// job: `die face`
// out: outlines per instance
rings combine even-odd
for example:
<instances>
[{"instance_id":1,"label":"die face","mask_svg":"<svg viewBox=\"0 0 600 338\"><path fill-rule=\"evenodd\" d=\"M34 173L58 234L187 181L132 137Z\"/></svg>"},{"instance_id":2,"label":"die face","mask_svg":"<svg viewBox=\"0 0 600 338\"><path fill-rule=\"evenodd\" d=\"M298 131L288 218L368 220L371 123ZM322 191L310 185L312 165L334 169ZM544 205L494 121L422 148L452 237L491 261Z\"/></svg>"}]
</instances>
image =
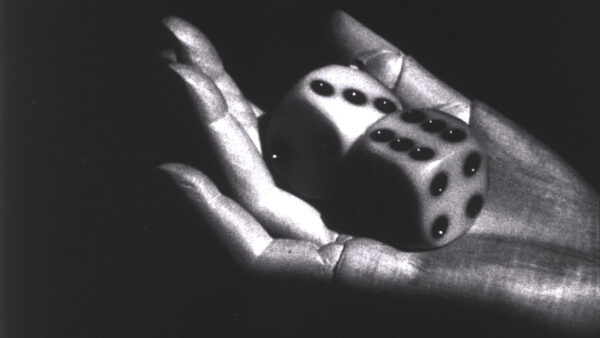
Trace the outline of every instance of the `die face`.
<instances>
[{"instance_id":1,"label":"die face","mask_svg":"<svg viewBox=\"0 0 600 338\"><path fill-rule=\"evenodd\" d=\"M265 139L265 155L270 162L270 166L286 188L303 198L316 199L325 199L333 195L339 182L339 167L342 159L359 136L373 123L383 117L400 109L401 104L388 89L363 72L344 66L332 65L313 71L299 81L273 113L267 127Z\"/></svg>"},{"instance_id":2,"label":"die face","mask_svg":"<svg viewBox=\"0 0 600 338\"><path fill-rule=\"evenodd\" d=\"M423 213L421 217L420 236L427 247L443 246L453 241L461 236L471 228L482 209L487 191L487 163L482 151L476 142L472 142L463 148L459 146L453 154L430 171L424 181L423 185L419 185L419 202ZM463 167L471 156L478 156L479 162L477 170L471 174L465 174Z\"/></svg>"},{"instance_id":3,"label":"die face","mask_svg":"<svg viewBox=\"0 0 600 338\"><path fill-rule=\"evenodd\" d=\"M398 196L402 194L411 195L415 202L412 210L403 210L406 198L397 198L396 209L412 215L408 218L401 214L380 221L375 226L377 231L399 237L411 234L409 239L389 239L390 235L386 235L388 244L414 249L424 249L442 246L447 244L464 234L473 224L482 208L487 187L487 177L485 157L475 138L470 133L468 126L461 121L436 110L415 110L387 116L370 127L351 151L347 159L353 163L343 165L345 170L353 171L358 162L376 162L381 170L372 170L345 176L356 180L359 175L371 176L363 179L375 185L383 185L375 181L381 180L389 183ZM381 214L390 214L383 206L367 206L369 218L380 218L372 213L374 208ZM391 175L407 176L409 184L399 183ZM373 196L364 198L364 202L383 203L379 198ZM352 202L360 213L365 213L364 206ZM351 193L369 193L364 187L361 192L355 191ZM347 182L348 187L354 183ZM394 203L386 200L387 204Z\"/></svg>"}]
</instances>

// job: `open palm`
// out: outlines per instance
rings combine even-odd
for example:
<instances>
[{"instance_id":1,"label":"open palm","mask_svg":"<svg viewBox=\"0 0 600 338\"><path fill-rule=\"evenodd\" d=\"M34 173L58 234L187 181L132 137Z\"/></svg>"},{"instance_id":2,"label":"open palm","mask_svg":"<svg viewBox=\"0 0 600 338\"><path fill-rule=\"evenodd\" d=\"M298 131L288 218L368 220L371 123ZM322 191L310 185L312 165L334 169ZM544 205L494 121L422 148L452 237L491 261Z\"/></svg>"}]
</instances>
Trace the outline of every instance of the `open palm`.
<instances>
[{"instance_id":1,"label":"open palm","mask_svg":"<svg viewBox=\"0 0 600 338\"><path fill-rule=\"evenodd\" d=\"M488 155L490 184L486 205L475 225L463 238L444 248L426 252L402 252L377 241L340 234L328 228L317 210L302 200L276 186L262 158L257 118L264 113L246 99L225 70L215 49L201 32L182 19L170 18L164 21L180 42L181 56L171 67L185 81L203 132L207 134L233 195L224 196L211 180L197 169L181 164L166 164L162 167L208 221L235 258L248 270L261 273L285 275L337 283L347 287L389 293L392 297L425 296L451 301L465 301L483 307L493 307L548 326L581 333L597 332L600 328L599 253L599 196L563 160L526 132L484 104L467 99L432 76L412 59L344 13L339 11L332 19L333 42L341 52L344 62L359 61L367 72L394 91L405 108L448 106L450 113L467 120Z\"/></svg>"}]
</instances>

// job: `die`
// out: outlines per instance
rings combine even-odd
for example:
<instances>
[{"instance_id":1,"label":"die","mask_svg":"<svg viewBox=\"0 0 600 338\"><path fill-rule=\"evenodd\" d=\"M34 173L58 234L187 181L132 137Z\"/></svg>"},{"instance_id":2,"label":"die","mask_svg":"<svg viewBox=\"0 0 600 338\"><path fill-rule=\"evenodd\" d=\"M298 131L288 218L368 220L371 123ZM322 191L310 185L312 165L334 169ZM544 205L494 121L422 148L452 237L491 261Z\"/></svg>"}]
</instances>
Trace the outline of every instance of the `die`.
<instances>
[{"instance_id":1,"label":"die","mask_svg":"<svg viewBox=\"0 0 600 338\"><path fill-rule=\"evenodd\" d=\"M420 250L441 247L453 241L469 230L482 210L488 182L486 158L481 147L465 122L435 109L416 109L391 114L377 121L357 140L345 159L343 165L344 188L349 202L358 215L369 236L398 248Z\"/></svg>"},{"instance_id":2,"label":"die","mask_svg":"<svg viewBox=\"0 0 600 338\"><path fill-rule=\"evenodd\" d=\"M386 115L396 111L402 107L400 103L388 89L366 73L352 68L338 65L331 65L313 71L300 80L274 111L267 124L264 140L264 152L270 168L284 188L305 199L320 200L331 198L339 188L341 180L341 163L355 141L373 123Z\"/></svg>"}]
</instances>

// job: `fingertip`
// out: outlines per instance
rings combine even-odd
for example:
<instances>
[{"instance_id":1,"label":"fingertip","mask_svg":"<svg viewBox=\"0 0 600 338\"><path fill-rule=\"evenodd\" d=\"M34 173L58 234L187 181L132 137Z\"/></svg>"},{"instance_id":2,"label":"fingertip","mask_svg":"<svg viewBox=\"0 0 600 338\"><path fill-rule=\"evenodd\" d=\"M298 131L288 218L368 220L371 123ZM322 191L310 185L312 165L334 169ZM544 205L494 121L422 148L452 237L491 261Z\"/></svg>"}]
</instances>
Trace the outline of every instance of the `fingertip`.
<instances>
[{"instance_id":1,"label":"fingertip","mask_svg":"<svg viewBox=\"0 0 600 338\"><path fill-rule=\"evenodd\" d=\"M211 179L202 172L188 165L177 163L166 163L156 166L158 170L168 175L183 192L191 198L196 199L199 197L206 201L210 201L216 196L221 195L218 189Z\"/></svg>"},{"instance_id":2,"label":"fingertip","mask_svg":"<svg viewBox=\"0 0 600 338\"><path fill-rule=\"evenodd\" d=\"M168 16L162 19L163 25L169 30L178 38L185 35L185 33L189 33L192 29L192 25L186 21L178 17L174 16Z\"/></svg>"},{"instance_id":3,"label":"fingertip","mask_svg":"<svg viewBox=\"0 0 600 338\"><path fill-rule=\"evenodd\" d=\"M172 30L172 27L181 19L175 16L167 16L162 19L162 21L163 25L167 27L168 29Z\"/></svg>"},{"instance_id":4,"label":"fingertip","mask_svg":"<svg viewBox=\"0 0 600 338\"><path fill-rule=\"evenodd\" d=\"M350 18L351 19L350 15L345 12L345 11L339 9L335 9L333 13L330 20L330 24L333 25L339 25L342 21L347 20Z\"/></svg>"},{"instance_id":5,"label":"fingertip","mask_svg":"<svg viewBox=\"0 0 600 338\"><path fill-rule=\"evenodd\" d=\"M158 171L163 173L170 177L179 187L187 186L190 181L189 177L193 176L194 170L196 170L191 167L180 163L164 163L157 166L156 168Z\"/></svg>"},{"instance_id":6,"label":"fingertip","mask_svg":"<svg viewBox=\"0 0 600 338\"><path fill-rule=\"evenodd\" d=\"M347 13L337 9L333 14L330 20L329 29L332 41L334 45L344 62L349 63L358 55L371 50L384 50L401 53L397 48L362 24Z\"/></svg>"},{"instance_id":7,"label":"fingertip","mask_svg":"<svg viewBox=\"0 0 600 338\"><path fill-rule=\"evenodd\" d=\"M180 18L174 16L170 16L163 19L163 23L166 27L185 48L189 49L199 45L206 45L208 40L200 30L190 23Z\"/></svg>"},{"instance_id":8,"label":"fingertip","mask_svg":"<svg viewBox=\"0 0 600 338\"><path fill-rule=\"evenodd\" d=\"M192 167L179 163L164 163L157 166L156 169L162 172L166 173L171 176L181 176L183 173L192 169Z\"/></svg>"},{"instance_id":9,"label":"fingertip","mask_svg":"<svg viewBox=\"0 0 600 338\"><path fill-rule=\"evenodd\" d=\"M346 12L342 10L338 9L336 9L333 13L330 20L330 24L334 27L346 27L346 26L359 24L360 26L360 23Z\"/></svg>"},{"instance_id":10,"label":"fingertip","mask_svg":"<svg viewBox=\"0 0 600 338\"><path fill-rule=\"evenodd\" d=\"M216 76L222 73L224 70L220 57L216 50L206 35L192 24L180 18L171 16L163 19L163 23L171 32L180 44L182 58L185 62L201 68L203 72L211 76Z\"/></svg>"},{"instance_id":11,"label":"fingertip","mask_svg":"<svg viewBox=\"0 0 600 338\"><path fill-rule=\"evenodd\" d=\"M169 16L162 20L163 24L174 36L180 43L187 47L189 46L193 46L196 41L198 40L197 37L199 31L191 24L184 20L178 17L173 16Z\"/></svg>"}]
</instances>

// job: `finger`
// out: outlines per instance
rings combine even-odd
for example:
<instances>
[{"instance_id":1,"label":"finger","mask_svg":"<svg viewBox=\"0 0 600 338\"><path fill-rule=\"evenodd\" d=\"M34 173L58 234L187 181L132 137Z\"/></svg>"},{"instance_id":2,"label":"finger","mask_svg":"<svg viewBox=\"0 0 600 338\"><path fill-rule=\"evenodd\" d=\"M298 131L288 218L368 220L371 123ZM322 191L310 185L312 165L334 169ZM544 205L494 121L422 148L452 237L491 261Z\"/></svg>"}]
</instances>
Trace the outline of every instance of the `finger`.
<instances>
[{"instance_id":1,"label":"finger","mask_svg":"<svg viewBox=\"0 0 600 338\"><path fill-rule=\"evenodd\" d=\"M247 129L250 135L256 134L258 140L258 128L256 118L251 105L243 95L238 87L230 76L225 70L220 57L212 44L206 36L194 26L184 20L174 17L169 17L164 19L164 24L175 36L180 43L181 51L183 62L198 68L212 79L221 91L225 98L229 108L229 112Z\"/></svg>"},{"instance_id":2,"label":"finger","mask_svg":"<svg viewBox=\"0 0 600 338\"><path fill-rule=\"evenodd\" d=\"M336 238L337 234L327 229L317 211L305 202L275 186L273 179L257 149L235 118L228 114L227 105L222 95L210 78L196 69L189 66L175 64L170 66L185 81L195 106L198 119L205 129L214 149L224 174L231 187L237 201L249 211L270 231L286 237L310 240L320 244L328 243Z\"/></svg>"},{"instance_id":3,"label":"finger","mask_svg":"<svg viewBox=\"0 0 600 338\"><path fill-rule=\"evenodd\" d=\"M176 184L203 216L235 258L243 264L252 264L255 259L265 251L272 239L257 221L245 210L232 200L221 194L212 181L201 172L191 167L180 164L171 163L162 165L158 168L169 174Z\"/></svg>"},{"instance_id":4,"label":"finger","mask_svg":"<svg viewBox=\"0 0 600 338\"><path fill-rule=\"evenodd\" d=\"M273 185L272 178L260 156L248 136L238 123L228 112L228 107L220 91L209 77L192 67L179 64L172 64L171 68L184 80L194 104L197 118L205 129L221 163L226 175L238 190L241 195L257 195L265 188Z\"/></svg>"},{"instance_id":5,"label":"finger","mask_svg":"<svg viewBox=\"0 0 600 338\"><path fill-rule=\"evenodd\" d=\"M405 108L443 107L444 111L459 118L468 123L470 111L470 101L462 95L435 77L413 59L342 11L337 11L332 17L330 29L332 34L333 43L346 63L357 63L373 76L394 91Z\"/></svg>"},{"instance_id":6,"label":"finger","mask_svg":"<svg viewBox=\"0 0 600 338\"><path fill-rule=\"evenodd\" d=\"M211 227L234 257L240 264L251 271L265 274L308 279L331 280L333 276L333 270L342 253L343 244L332 243L321 248L313 243L307 241L291 240L273 240L252 215L234 201L221 194L212 181L201 172L191 167L180 164L170 163L162 165L158 168L167 173L208 222Z\"/></svg>"}]
</instances>

